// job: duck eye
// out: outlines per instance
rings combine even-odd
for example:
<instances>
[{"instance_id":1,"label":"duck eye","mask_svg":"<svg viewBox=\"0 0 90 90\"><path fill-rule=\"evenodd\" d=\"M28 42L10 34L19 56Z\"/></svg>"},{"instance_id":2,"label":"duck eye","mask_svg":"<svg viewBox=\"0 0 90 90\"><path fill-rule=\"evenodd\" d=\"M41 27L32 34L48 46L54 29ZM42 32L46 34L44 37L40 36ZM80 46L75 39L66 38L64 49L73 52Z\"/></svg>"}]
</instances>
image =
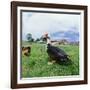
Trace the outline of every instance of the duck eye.
<instances>
[{"instance_id":1,"label":"duck eye","mask_svg":"<svg viewBox=\"0 0 90 90\"><path fill-rule=\"evenodd\" d=\"M45 37L44 36L43 41L47 41L47 38Z\"/></svg>"}]
</instances>

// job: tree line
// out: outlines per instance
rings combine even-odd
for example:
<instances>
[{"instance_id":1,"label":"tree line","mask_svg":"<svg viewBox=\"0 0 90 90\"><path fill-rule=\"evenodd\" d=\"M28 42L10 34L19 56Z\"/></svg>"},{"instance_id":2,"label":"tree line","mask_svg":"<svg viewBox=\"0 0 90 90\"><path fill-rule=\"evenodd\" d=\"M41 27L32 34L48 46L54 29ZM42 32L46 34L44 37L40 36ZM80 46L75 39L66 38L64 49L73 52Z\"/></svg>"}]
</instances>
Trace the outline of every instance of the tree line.
<instances>
[{"instance_id":1,"label":"tree line","mask_svg":"<svg viewBox=\"0 0 90 90\"><path fill-rule=\"evenodd\" d=\"M30 42L36 42L43 41L42 35L41 37L36 39L36 40L33 38L31 33L28 33L26 36L27 41Z\"/></svg>"}]
</instances>

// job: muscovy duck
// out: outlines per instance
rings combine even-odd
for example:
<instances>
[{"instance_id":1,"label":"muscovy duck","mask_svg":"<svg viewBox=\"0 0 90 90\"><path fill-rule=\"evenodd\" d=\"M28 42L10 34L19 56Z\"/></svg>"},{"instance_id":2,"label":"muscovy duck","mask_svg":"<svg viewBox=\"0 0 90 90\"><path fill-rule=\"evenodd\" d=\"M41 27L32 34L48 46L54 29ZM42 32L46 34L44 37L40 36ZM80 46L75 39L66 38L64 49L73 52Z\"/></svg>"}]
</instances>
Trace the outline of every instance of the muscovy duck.
<instances>
[{"instance_id":1,"label":"muscovy duck","mask_svg":"<svg viewBox=\"0 0 90 90\"><path fill-rule=\"evenodd\" d=\"M54 59L54 62L58 62L65 61L69 60L69 55L66 54L65 51L57 47L52 45L50 38L49 36L48 38L48 34L45 34L44 36L44 40L45 38L47 42L47 51L49 58L50 56L50 61L53 61Z\"/></svg>"},{"instance_id":2,"label":"muscovy duck","mask_svg":"<svg viewBox=\"0 0 90 90\"><path fill-rule=\"evenodd\" d=\"M50 45L52 44L47 44L47 52L51 59L52 58L54 60L58 61L56 62L61 61L65 61L69 60L68 55L61 49L57 47Z\"/></svg>"}]
</instances>

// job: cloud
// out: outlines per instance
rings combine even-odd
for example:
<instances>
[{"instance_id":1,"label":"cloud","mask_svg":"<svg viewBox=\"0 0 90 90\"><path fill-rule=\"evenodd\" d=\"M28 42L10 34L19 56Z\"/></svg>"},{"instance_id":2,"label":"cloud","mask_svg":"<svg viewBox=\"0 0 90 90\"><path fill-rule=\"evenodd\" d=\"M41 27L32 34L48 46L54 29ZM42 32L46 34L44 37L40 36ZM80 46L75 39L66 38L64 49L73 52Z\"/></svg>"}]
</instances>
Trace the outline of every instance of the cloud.
<instances>
[{"instance_id":1,"label":"cloud","mask_svg":"<svg viewBox=\"0 0 90 90\"><path fill-rule=\"evenodd\" d=\"M31 12L33 13L29 12L23 12L22 19L22 37L24 40L27 33L31 33L34 39L35 37L35 39L38 38L43 34L45 33L43 32L48 32L50 34L61 31L63 32L64 30L65 32L70 31L71 28L74 32L79 32L80 28L79 30L80 24L80 15L76 15L64 14L53 14L43 13L39 13Z\"/></svg>"}]
</instances>

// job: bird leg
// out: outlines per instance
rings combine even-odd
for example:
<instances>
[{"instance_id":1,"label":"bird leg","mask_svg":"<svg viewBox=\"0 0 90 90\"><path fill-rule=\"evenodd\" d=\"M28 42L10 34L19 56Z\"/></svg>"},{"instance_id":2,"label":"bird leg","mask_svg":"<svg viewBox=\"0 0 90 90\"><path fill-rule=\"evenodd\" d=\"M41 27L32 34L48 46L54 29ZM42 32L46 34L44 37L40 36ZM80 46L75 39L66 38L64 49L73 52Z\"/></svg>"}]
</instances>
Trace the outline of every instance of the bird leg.
<instances>
[{"instance_id":1,"label":"bird leg","mask_svg":"<svg viewBox=\"0 0 90 90\"><path fill-rule=\"evenodd\" d=\"M57 61L53 60L51 61L50 62L49 60L48 65L51 65L55 63Z\"/></svg>"},{"instance_id":2,"label":"bird leg","mask_svg":"<svg viewBox=\"0 0 90 90\"><path fill-rule=\"evenodd\" d=\"M48 64L48 65L52 65L53 63L49 61Z\"/></svg>"},{"instance_id":3,"label":"bird leg","mask_svg":"<svg viewBox=\"0 0 90 90\"><path fill-rule=\"evenodd\" d=\"M50 56L49 59L48 65L51 65L55 63L56 61L57 60L52 60L52 58Z\"/></svg>"}]
</instances>

